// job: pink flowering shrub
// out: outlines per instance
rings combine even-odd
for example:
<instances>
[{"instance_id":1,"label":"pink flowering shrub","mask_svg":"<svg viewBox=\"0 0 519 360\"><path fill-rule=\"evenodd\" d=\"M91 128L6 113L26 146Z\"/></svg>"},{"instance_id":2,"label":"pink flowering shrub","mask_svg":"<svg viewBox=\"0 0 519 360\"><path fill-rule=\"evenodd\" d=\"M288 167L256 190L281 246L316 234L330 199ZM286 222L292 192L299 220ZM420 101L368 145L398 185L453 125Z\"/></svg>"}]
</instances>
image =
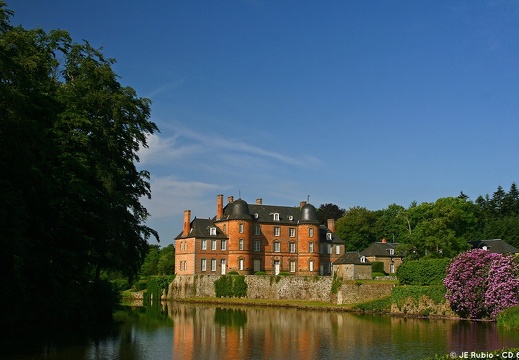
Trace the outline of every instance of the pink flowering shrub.
<instances>
[{"instance_id":1,"label":"pink flowering shrub","mask_svg":"<svg viewBox=\"0 0 519 360\"><path fill-rule=\"evenodd\" d=\"M444 281L447 290L446 297L450 302L452 307L460 316L474 318L495 318L498 312L519 303L519 291L518 282L519 266L512 257L479 249L475 249L462 253L452 260L448 267Z\"/></svg>"}]
</instances>

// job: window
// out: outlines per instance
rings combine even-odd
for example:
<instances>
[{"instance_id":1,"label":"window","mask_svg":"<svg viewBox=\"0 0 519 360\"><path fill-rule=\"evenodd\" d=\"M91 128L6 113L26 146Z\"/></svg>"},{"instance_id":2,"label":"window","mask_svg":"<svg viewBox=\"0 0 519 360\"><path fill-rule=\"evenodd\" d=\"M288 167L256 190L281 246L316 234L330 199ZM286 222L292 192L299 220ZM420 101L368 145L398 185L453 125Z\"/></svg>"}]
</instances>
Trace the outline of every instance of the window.
<instances>
[{"instance_id":1,"label":"window","mask_svg":"<svg viewBox=\"0 0 519 360\"><path fill-rule=\"evenodd\" d=\"M211 259L211 271L214 271L212 272L216 271L216 259Z\"/></svg>"},{"instance_id":2,"label":"window","mask_svg":"<svg viewBox=\"0 0 519 360\"><path fill-rule=\"evenodd\" d=\"M255 240L254 243L254 251L261 251L261 244L260 240Z\"/></svg>"},{"instance_id":3,"label":"window","mask_svg":"<svg viewBox=\"0 0 519 360\"><path fill-rule=\"evenodd\" d=\"M389 255L394 255L394 249L388 249L389 253Z\"/></svg>"},{"instance_id":4,"label":"window","mask_svg":"<svg viewBox=\"0 0 519 360\"><path fill-rule=\"evenodd\" d=\"M275 221L279 221L279 213L273 213L273 220Z\"/></svg>"},{"instance_id":5,"label":"window","mask_svg":"<svg viewBox=\"0 0 519 360\"><path fill-rule=\"evenodd\" d=\"M274 242L274 252L280 252L280 242Z\"/></svg>"},{"instance_id":6,"label":"window","mask_svg":"<svg viewBox=\"0 0 519 360\"><path fill-rule=\"evenodd\" d=\"M227 228L225 223L223 226L223 231L226 235L227 232Z\"/></svg>"},{"instance_id":7,"label":"window","mask_svg":"<svg viewBox=\"0 0 519 360\"><path fill-rule=\"evenodd\" d=\"M313 237L314 235L314 231L313 227L310 227L309 230L309 237Z\"/></svg>"},{"instance_id":8,"label":"window","mask_svg":"<svg viewBox=\"0 0 519 360\"><path fill-rule=\"evenodd\" d=\"M204 239L202 239L201 242L201 249L203 250L207 250L207 241Z\"/></svg>"},{"instance_id":9,"label":"window","mask_svg":"<svg viewBox=\"0 0 519 360\"><path fill-rule=\"evenodd\" d=\"M295 228L289 228L289 236L291 237L295 237Z\"/></svg>"},{"instance_id":10,"label":"window","mask_svg":"<svg viewBox=\"0 0 519 360\"><path fill-rule=\"evenodd\" d=\"M216 227L211 227L210 230L210 234L211 236L215 236L216 234Z\"/></svg>"},{"instance_id":11,"label":"window","mask_svg":"<svg viewBox=\"0 0 519 360\"><path fill-rule=\"evenodd\" d=\"M201 271L206 271L207 269L207 260L205 259L201 259Z\"/></svg>"},{"instance_id":12,"label":"window","mask_svg":"<svg viewBox=\"0 0 519 360\"><path fill-rule=\"evenodd\" d=\"M216 246L217 242L214 238L212 241L211 239L211 250L216 250Z\"/></svg>"},{"instance_id":13,"label":"window","mask_svg":"<svg viewBox=\"0 0 519 360\"><path fill-rule=\"evenodd\" d=\"M313 273L314 269L314 262L315 261L311 260L309 262L309 271L312 271Z\"/></svg>"},{"instance_id":14,"label":"window","mask_svg":"<svg viewBox=\"0 0 519 360\"><path fill-rule=\"evenodd\" d=\"M274 236L280 236L280 227L275 226L274 229Z\"/></svg>"},{"instance_id":15,"label":"window","mask_svg":"<svg viewBox=\"0 0 519 360\"><path fill-rule=\"evenodd\" d=\"M366 257L364 256L363 256L360 258L360 262L363 263L367 262L366 261Z\"/></svg>"},{"instance_id":16,"label":"window","mask_svg":"<svg viewBox=\"0 0 519 360\"><path fill-rule=\"evenodd\" d=\"M332 233L327 233L326 236L327 240L332 240Z\"/></svg>"},{"instance_id":17,"label":"window","mask_svg":"<svg viewBox=\"0 0 519 360\"><path fill-rule=\"evenodd\" d=\"M221 240L221 250L226 250L226 240Z\"/></svg>"},{"instance_id":18,"label":"window","mask_svg":"<svg viewBox=\"0 0 519 360\"><path fill-rule=\"evenodd\" d=\"M244 270L244 259L239 259L239 270Z\"/></svg>"},{"instance_id":19,"label":"window","mask_svg":"<svg viewBox=\"0 0 519 360\"><path fill-rule=\"evenodd\" d=\"M312 253L314 252L314 244L313 242L309 242L309 252Z\"/></svg>"},{"instance_id":20,"label":"window","mask_svg":"<svg viewBox=\"0 0 519 360\"><path fill-rule=\"evenodd\" d=\"M326 244L327 252L325 253L329 254L332 254L332 245L330 244Z\"/></svg>"},{"instance_id":21,"label":"window","mask_svg":"<svg viewBox=\"0 0 519 360\"><path fill-rule=\"evenodd\" d=\"M254 228L254 235L260 235L260 225L255 225Z\"/></svg>"},{"instance_id":22,"label":"window","mask_svg":"<svg viewBox=\"0 0 519 360\"><path fill-rule=\"evenodd\" d=\"M338 255L340 254L340 247L339 245L335 245L335 254Z\"/></svg>"},{"instance_id":23,"label":"window","mask_svg":"<svg viewBox=\"0 0 519 360\"><path fill-rule=\"evenodd\" d=\"M296 252L295 249L296 249L294 241L293 243L292 241L289 245L289 249L290 253L294 253Z\"/></svg>"},{"instance_id":24,"label":"window","mask_svg":"<svg viewBox=\"0 0 519 360\"><path fill-rule=\"evenodd\" d=\"M290 260L290 267L289 265L290 272L295 272L296 270L296 261L294 260Z\"/></svg>"},{"instance_id":25,"label":"window","mask_svg":"<svg viewBox=\"0 0 519 360\"><path fill-rule=\"evenodd\" d=\"M243 239L239 239L239 250L244 250L244 241Z\"/></svg>"},{"instance_id":26,"label":"window","mask_svg":"<svg viewBox=\"0 0 519 360\"><path fill-rule=\"evenodd\" d=\"M241 223L239 225L239 233L243 233L244 231L244 225L245 224Z\"/></svg>"}]
</instances>

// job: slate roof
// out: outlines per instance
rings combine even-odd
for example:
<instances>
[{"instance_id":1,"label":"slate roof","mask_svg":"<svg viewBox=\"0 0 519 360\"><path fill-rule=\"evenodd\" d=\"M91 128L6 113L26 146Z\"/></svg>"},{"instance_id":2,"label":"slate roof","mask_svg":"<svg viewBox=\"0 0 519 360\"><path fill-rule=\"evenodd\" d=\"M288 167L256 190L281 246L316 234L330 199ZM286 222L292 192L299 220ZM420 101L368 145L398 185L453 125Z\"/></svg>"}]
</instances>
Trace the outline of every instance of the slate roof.
<instances>
[{"instance_id":1,"label":"slate roof","mask_svg":"<svg viewBox=\"0 0 519 360\"><path fill-rule=\"evenodd\" d=\"M344 241L334 233L329 230L326 226L322 225L321 225L319 229L319 234L320 242L344 245ZM331 235L331 240L329 240L327 234L330 233Z\"/></svg>"},{"instance_id":2,"label":"slate roof","mask_svg":"<svg viewBox=\"0 0 519 360\"><path fill-rule=\"evenodd\" d=\"M394 251L398 245L399 247L400 243L380 242L376 242L372 244L367 248L361 251L360 254L365 256L368 257L372 256L381 257L394 257L396 254L396 250L394 253L395 255L390 255L388 249L393 249Z\"/></svg>"},{"instance_id":3,"label":"slate roof","mask_svg":"<svg viewBox=\"0 0 519 360\"><path fill-rule=\"evenodd\" d=\"M226 239L228 238L214 223L211 219L200 219L196 218L191 221L190 228L190 232L186 236L182 236L183 232L182 232L174 239L189 238L194 237L198 238L202 237L206 238L219 239ZM210 227L216 228L216 235L210 235Z\"/></svg>"},{"instance_id":4,"label":"slate roof","mask_svg":"<svg viewBox=\"0 0 519 360\"><path fill-rule=\"evenodd\" d=\"M482 250L485 245L488 251L494 253L510 253L514 254L519 252L519 250L513 246L500 239L493 239L491 240L482 240L470 241L470 243L474 249L478 248Z\"/></svg>"},{"instance_id":5,"label":"slate roof","mask_svg":"<svg viewBox=\"0 0 519 360\"><path fill-rule=\"evenodd\" d=\"M360 259L364 256L360 254L362 253L356 252L345 252L339 259L334 262L334 265L346 264L363 265L371 265L370 261L366 259L363 263Z\"/></svg>"},{"instance_id":6,"label":"slate roof","mask_svg":"<svg viewBox=\"0 0 519 360\"><path fill-rule=\"evenodd\" d=\"M314 206L310 204L306 204L301 208L293 206L281 206L258 204L248 204L241 198L226 205L223 210L223 215L221 219L213 218L214 221L243 219L244 220L249 220L253 219L259 223L278 223L282 225L295 225L301 223L311 223L318 224L318 220L316 210ZM274 220L274 215L275 213L279 214L279 220Z\"/></svg>"}]
</instances>

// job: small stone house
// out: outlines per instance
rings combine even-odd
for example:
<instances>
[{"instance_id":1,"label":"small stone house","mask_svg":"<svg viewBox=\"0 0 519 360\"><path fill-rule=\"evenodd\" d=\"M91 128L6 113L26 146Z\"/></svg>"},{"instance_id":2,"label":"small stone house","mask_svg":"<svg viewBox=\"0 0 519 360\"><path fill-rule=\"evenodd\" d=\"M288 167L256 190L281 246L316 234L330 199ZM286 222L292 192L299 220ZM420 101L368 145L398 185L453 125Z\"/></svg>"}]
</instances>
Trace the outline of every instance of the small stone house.
<instances>
[{"instance_id":1,"label":"small stone house","mask_svg":"<svg viewBox=\"0 0 519 360\"><path fill-rule=\"evenodd\" d=\"M347 252L333 263L333 270L338 276L343 278L343 280L359 280L372 279L372 268L371 263L366 257L362 255L358 252Z\"/></svg>"},{"instance_id":2,"label":"small stone house","mask_svg":"<svg viewBox=\"0 0 519 360\"><path fill-rule=\"evenodd\" d=\"M380 242L376 242L360 252L360 255L365 256L368 261L373 262L380 262L384 263L384 271L388 274L395 274L397 268L401 265L402 261L402 256L396 254L396 247L400 245L400 243L394 243L388 242L384 239Z\"/></svg>"},{"instance_id":3,"label":"small stone house","mask_svg":"<svg viewBox=\"0 0 519 360\"><path fill-rule=\"evenodd\" d=\"M500 239L493 239L491 240L482 240L470 241L470 245L475 249L479 248L480 249L486 250L493 253L510 254L519 254L519 249L518 249L504 241Z\"/></svg>"}]
</instances>

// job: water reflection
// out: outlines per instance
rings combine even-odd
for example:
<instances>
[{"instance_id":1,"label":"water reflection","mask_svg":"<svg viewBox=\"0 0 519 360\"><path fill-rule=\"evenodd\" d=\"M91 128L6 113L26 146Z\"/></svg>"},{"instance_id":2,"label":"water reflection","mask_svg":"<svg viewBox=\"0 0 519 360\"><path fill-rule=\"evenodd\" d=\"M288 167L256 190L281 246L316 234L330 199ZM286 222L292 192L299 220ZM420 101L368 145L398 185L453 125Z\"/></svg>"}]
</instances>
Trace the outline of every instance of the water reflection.
<instances>
[{"instance_id":1,"label":"water reflection","mask_svg":"<svg viewBox=\"0 0 519 360\"><path fill-rule=\"evenodd\" d=\"M70 334L64 332L31 338L28 333L23 337L11 337L10 347L0 347L0 358L12 359L128 359L133 360L174 359L345 359L412 359L430 357L455 351L481 351L506 347L519 347L519 340L509 332L502 331L493 323L462 322L458 321L414 319L372 315L357 315L349 313L310 311L285 308L253 308L191 305L187 304L164 303L152 308L128 307L115 314L116 327L89 334Z\"/></svg>"}]
</instances>

